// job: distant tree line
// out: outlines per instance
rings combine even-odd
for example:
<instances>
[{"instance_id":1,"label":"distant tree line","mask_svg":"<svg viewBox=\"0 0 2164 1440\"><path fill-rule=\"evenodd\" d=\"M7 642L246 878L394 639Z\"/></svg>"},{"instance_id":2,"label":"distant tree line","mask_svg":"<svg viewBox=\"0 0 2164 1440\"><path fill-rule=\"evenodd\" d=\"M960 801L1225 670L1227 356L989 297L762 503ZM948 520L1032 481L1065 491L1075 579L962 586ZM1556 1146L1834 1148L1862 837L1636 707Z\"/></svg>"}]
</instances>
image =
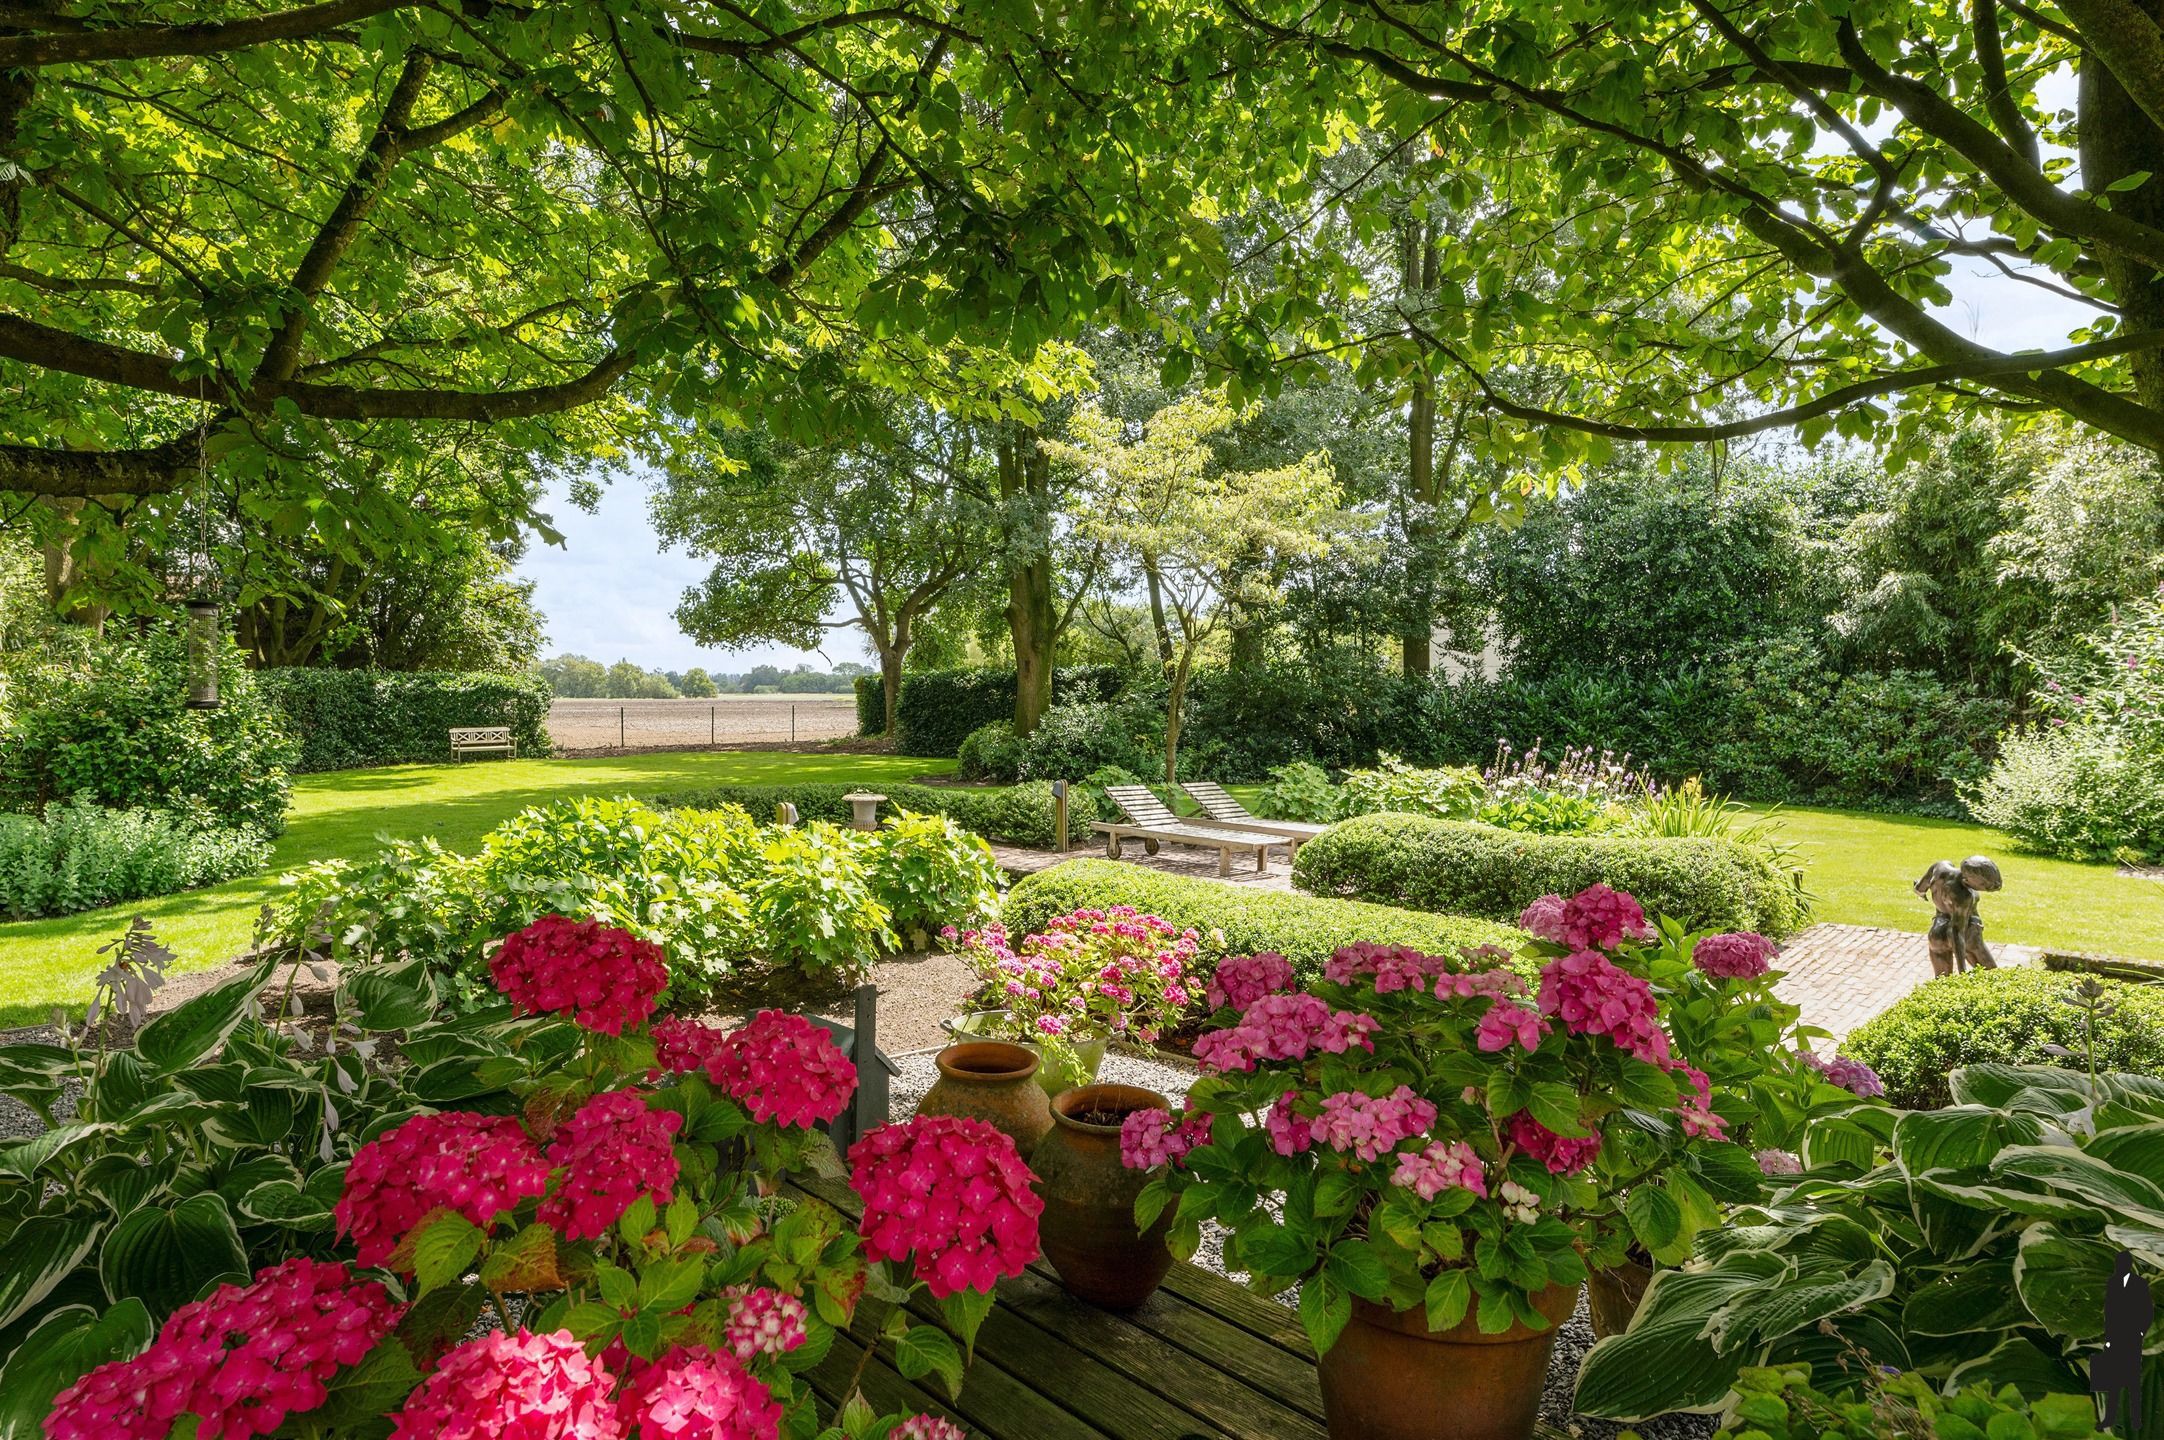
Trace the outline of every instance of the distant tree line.
<instances>
[{"instance_id":1,"label":"distant tree line","mask_svg":"<svg viewBox=\"0 0 2164 1440\"><path fill-rule=\"evenodd\" d=\"M560 654L541 663L540 669L553 694L560 698L668 699L681 698L708 698L732 694L846 694L852 691L856 677L872 673L869 666L845 661L824 672L802 663L789 670L770 664L757 665L742 674L713 674L698 666L683 671L646 669L624 658L609 666L578 654Z\"/></svg>"}]
</instances>

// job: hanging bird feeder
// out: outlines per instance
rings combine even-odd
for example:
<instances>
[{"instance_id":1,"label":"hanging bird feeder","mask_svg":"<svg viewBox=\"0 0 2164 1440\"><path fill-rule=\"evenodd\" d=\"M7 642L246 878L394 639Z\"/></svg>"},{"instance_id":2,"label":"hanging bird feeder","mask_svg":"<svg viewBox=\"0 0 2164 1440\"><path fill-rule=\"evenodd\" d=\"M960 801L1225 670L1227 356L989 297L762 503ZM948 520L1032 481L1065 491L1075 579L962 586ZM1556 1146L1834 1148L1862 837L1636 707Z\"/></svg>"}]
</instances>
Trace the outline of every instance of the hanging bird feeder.
<instances>
[{"instance_id":1,"label":"hanging bird feeder","mask_svg":"<svg viewBox=\"0 0 2164 1440\"><path fill-rule=\"evenodd\" d=\"M219 609L215 600L198 596L185 600L188 692L184 707L193 710L214 710L220 707L218 667L218 647L220 638Z\"/></svg>"}]
</instances>

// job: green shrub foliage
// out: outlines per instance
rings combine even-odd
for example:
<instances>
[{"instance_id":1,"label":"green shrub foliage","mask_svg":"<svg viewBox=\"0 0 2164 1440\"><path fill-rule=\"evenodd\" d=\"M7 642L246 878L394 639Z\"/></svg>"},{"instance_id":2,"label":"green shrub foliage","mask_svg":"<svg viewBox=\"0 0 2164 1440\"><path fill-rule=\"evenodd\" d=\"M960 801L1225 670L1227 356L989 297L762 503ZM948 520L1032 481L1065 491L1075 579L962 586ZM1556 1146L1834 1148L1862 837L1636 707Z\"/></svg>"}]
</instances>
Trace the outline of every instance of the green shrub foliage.
<instances>
[{"instance_id":1,"label":"green shrub foliage","mask_svg":"<svg viewBox=\"0 0 2164 1440\"><path fill-rule=\"evenodd\" d=\"M1295 761L1273 767L1269 783L1263 787L1257 802L1261 814L1265 817L1304 823L1327 823L1340 817L1342 797L1322 767L1307 761Z\"/></svg>"},{"instance_id":2,"label":"green shrub foliage","mask_svg":"<svg viewBox=\"0 0 2164 1440\"><path fill-rule=\"evenodd\" d=\"M1056 705L1042 716L1038 726L1024 742L1018 768L1022 778L1045 780L1082 778L1109 767L1161 780L1163 773L1164 717L1146 698L1131 696L1107 702L1069 702Z\"/></svg>"},{"instance_id":3,"label":"green shrub foliage","mask_svg":"<svg viewBox=\"0 0 2164 1440\"><path fill-rule=\"evenodd\" d=\"M1533 835L1415 815L1385 813L1348 819L1300 848L1294 866L1294 882L1310 892L1445 914L1513 919L1533 900L1550 893L1568 896L1597 882L1632 893L1648 912L1670 916L1689 929L1754 930L1778 938L1802 928L1807 905L1792 874L1765 850L1728 840Z\"/></svg>"},{"instance_id":4,"label":"green shrub foliage","mask_svg":"<svg viewBox=\"0 0 2164 1440\"><path fill-rule=\"evenodd\" d=\"M1004 901L1001 918L1011 935L1038 933L1050 919L1078 908L1126 905L1161 917L1180 928L1194 928L1222 952L1240 954L1275 951L1288 957L1303 980L1318 978L1324 963L1337 948L1363 941L1410 946L1431 953L1454 954L1458 949L1492 943L1515 949L1527 938L1513 927L1480 920L1278 892L1244 889L1210 880L1171 875L1132 864L1103 860L1075 860L1032 875L1017 883Z\"/></svg>"},{"instance_id":5,"label":"green shrub foliage","mask_svg":"<svg viewBox=\"0 0 2164 1440\"><path fill-rule=\"evenodd\" d=\"M960 827L994 842L1026 848L1053 849L1057 843L1051 787L1046 781L995 788L931 786L906 783L880 786L879 792L888 798L881 815L889 817L898 811L947 815ZM852 810L842 797L861 786L837 782L811 782L794 785L732 785L656 794L647 802L662 809L738 806L761 821L772 821L780 802L793 803L801 819L848 824ZM1100 811L1088 791L1078 785L1069 789L1069 840L1086 840L1091 822L1110 812Z\"/></svg>"},{"instance_id":6,"label":"green shrub foliage","mask_svg":"<svg viewBox=\"0 0 2164 1440\"><path fill-rule=\"evenodd\" d=\"M89 648L77 662L35 677L30 702L14 716L0 751L0 775L12 810L32 811L79 796L112 810L147 808L174 812L194 827L242 827L273 838L282 831L289 798L287 775L296 753L285 722L230 643L217 647L221 707L210 711L187 710L187 640L177 627L162 624L140 635L118 636Z\"/></svg>"},{"instance_id":7,"label":"green shrub foliage","mask_svg":"<svg viewBox=\"0 0 2164 1440\"><path fill-rule=\"evenodd\" d=\"M905 674L897 705L895 741L901 754L923 757L953 757L971 732L992 721L1013 718L1017 677L1012 669L955 669ZM1120 692L1125 679L1115 667L1078 665L1054 671L1054 703L1108 700ZM883 682L870 676L858 688L859 717L882 714Z\"/></svg>"},{"instance_id":8,"label":"green shrub foliage","mask_svg":"<svg viewBox=\"0 0 2164 1440\"><path fill-rule=\"evenodd\" d=\"M979 727L966 737L958 752L958 774L966 780L1012 783L1018 779L1027 744L1016 732L1012 720L996 720Z\"/></svg>"},{"instance_id":9,"label":"green shrub foliage","mask_svg":"<svg viewBox=\"0 0 2164 1440\"><path fill-rule=\"evenodd\" d=\"M1979 1063L2057 1063L2086 1067L2091 1053L2098 1069L2164 1077L2164 988L2138 983L2100 980L2047 969L2026 967L1964 973L1924 984L1846 1037L1841 1051L1872 1066L1884 1081L1888 1102L1908 1108L1932 1108L1949 1102L1948 1075L1961 1066Z\"/></svg>"},{"instance_id":10,"label":"green shrub foliage","mask_svg":"<svg viewBox=\"0 0 2164 1440\"><path fill-rule=\"evenodd\" d=\"M42 816L0 814L0 913L11 919L63 915L211 884L260 870L268 861L271 843L258 832L244 828L194 825L170 812L144 809L109 810L80 795L67 803L49 805Z\"/></svg>"},{"instance_id":11,"label":"green shrub foliage","mask_svg":"<svg viewBox=\"0 0 2164 1440\"><path fill-rule=\"evenodd\" d=\"M1927 1440L1985 1440L1989 1437L2016 1437L2020 1440L2100 1440L2096 1402L2089 1394L2059 1393L2026 1398L2015 1385L1970 1385L1949 1396L1918 1374L1889 1374L1866 1366L1825 1365L1827 1392L1817 1389L1810 1365L1746 1368L1737 1380L1730 1419L1714 1440L1857 1440L1881 1436Z\"/></svg>"},{"instance_id":12,"label":"green shrub foliage","mask_svg":"<svg viewBox=\"0 0 2164 1440\"><path fill-rule=\"evenodd\" d=\"M285 668L258 672L258 681L300 744L297 770L304 772L448 760L448 730L468 726L510 725L520 757L549 755L550 742L546 724L551 696L547 684L538 675Z\"/></svg>"}]
</instances>

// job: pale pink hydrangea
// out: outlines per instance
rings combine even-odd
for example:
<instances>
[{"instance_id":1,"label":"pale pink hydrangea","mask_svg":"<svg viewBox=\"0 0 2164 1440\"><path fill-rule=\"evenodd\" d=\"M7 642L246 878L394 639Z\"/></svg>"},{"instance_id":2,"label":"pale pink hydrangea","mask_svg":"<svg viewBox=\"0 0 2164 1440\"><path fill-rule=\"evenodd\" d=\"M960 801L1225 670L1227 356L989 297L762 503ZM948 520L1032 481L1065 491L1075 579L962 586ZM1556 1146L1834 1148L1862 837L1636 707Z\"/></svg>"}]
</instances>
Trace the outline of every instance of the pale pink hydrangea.
<instances>
[{"instance_id":1,"label":"pale pink hydrangea","mask_svg":"<svg viewBox=\"0 0 2164 1440\"><path fill-rule=\"evenodd\" d=\"M1033 1178L1011 1139L983 1121L963 1117L922 1115L878 1128L850 1147L851 1185L865 1204L859 1227L866 1256L873 1261L913 1260L914 1272L938 1299L966 1290L990 1292L1000 1277L1019 1275L1039 1255L1038 1221L1044 1202L1032 1188Z\"/></svg>"},{"instance_id":2,"label":"pale pink hydrangea","mask_svg":"<svg viewBox=\"0 0 2164 1440\"><path fill-rule=\"evenodd\" d=\"M620 1423L625 1440L778 1440L784 1411L766 1386L747 1372L733 1355L706 1347L686 1346L673 1349L654 1365L643 1370L625 1386L619 1404Z\"/></svg>"},{"instance_id":3,"label":"pale pink hydrangea","mask_svg":"<svg viewBox=\"0 0 2164 1440\"><path fill-rule=\"evenodd\" d=\"M1436 1141L1421 1150L1401 1155L1392 1178L1395 1184L1414 1191L1425 1201L1432 1201L1446 1189L1456 1186L1483 1198L1488 1194L1484 1172L1478 1153L1465 1141Z\"/></svg>"},{"instance_id":4,"label":"pale pink hydrangea","mask_svg":"<svg viewBox=\"0 0 2164 1440\"><path fill-rule=\"evenodd\" d=\"M1475 1029L1476 1049L1486 1053L1501 1051L1515 1044L1527 1051L1536 1050L1549 1029L1546 1020L1536 1011L1507 1000L1496 1000L1482 1016Z\"/></svg>"},{"instance_id":5,"label":"pale pink hydrangea","mask_svg":"<svg viewBox=\"0 0 2164 1440\"><path fill-rule=\"evenodd\" d=\"M766 1009L732 1034L704 1065L713 1084L741 1104L759 1121L806 1128L835 1119L846 1107L857 1086L857 1070L826 1029L801 1016Z\"/></svg>"},{"instance_id":6,"label":"pale pink hydrangea","mask_svg":"<svg viewBox=\"0 0 2164 1440\"><path fill-rule=\"evenodd\" d=\"M1189 1109L1177 1116L1162 1108L1150 1107L1130 1113L1122 1123L1120 1141L1122 1163L1126 1168L1144 1170L1177 1165L1194 1149L1209 1142L1211 1118L1208 1114Z\"/></svg>"},{"instance_id":7,"label":"pale pink hydrangea","mask_svg":"<svg viewBox=\"0 0 2164 1440\"><path fill-rule=\"evenodd\" d=\"M1360 942L1337 949L1325 966L1322 978L1333 984L1346 985L1361 977L1371 977L1376 994L1386 994L1409 990L1426 991L1434 978L1448 971L1449 961L1409 947L1367 942Z\"/></svg>"},{"instance_id":8,"label":"pale pink hydrangea","mask_svg":"<svg viewBox=\"0 0 2164 1440\"><path fill-rule=\"evenodd\" d=\"M1525 981L1515 973L1505 970L1484 970L1468 973L1455 972L1437 976L1433 992L1441 999L1483 997L1501 1000L1522 995L1526 989Z\"/></svg>"},{"instance_id":9,"label":"pale pink hydrangea","mask_svg":"<svg viewBox=\"0 0 2164 1440\"><path fill-rule=\"evenodd\" d=\"M1265 1127L1276 1153L1287 1157L1307 1151L1313 1144L1313 1122L1295 1109L1296 1094L1289 1092L1279 1096L1266 1115Z\"/></svg>"},{"instance_id":10,"label":"pale pink hydrangea","mask_svg":"<svg viewBox=\"0 0 2164 1440\"><path fill-rule=\"evenodd\" d=\"M1195 1041L1194 1056L1205 1073L1252 1070L1258 1061L1302 1060L1315 1051L1340 1054L1355 1046L1373 1051L1371 1036L1380 1026L1374 1018L1354 1011L1333 1011L1327 1003L1312 994L1269 994L1251 1003L1235 1026L1205 1033Z\"/></svg>"},{"instance_id":11,"label":"pale pink hydrangea","mask_svg":"<svg viewBox=\"0 0 2164 1440\"><path fill-rule=\"evenodd\" d=\"M1551 893L1540 897L1525 907L1518 919L1518 926L1539 940L1559 944L1564 943L1565 903L1561 896Z\"/></svg>"},{"instance_id":12,"label":"pale pink hydrangea","mask_svg":"<svg viewBox=\"0 0 2164 1440\"><path fill-rule=\"evenodd\" d=\"M1687 1092L1679 1101L1676 1111L1682 1128L1687 1136L1723 1140L1725 1121L1711 1109L1710 1079L1705 1072L1685 1063L1677 1062L1670 1069L1682 1074L1687 1082Z\"/></svg>"},{"instance_id":13,"label":"pale pink hydrangea","mask_svg":"<svg viewBox=\"0 0 2164 1440\"><path fill-rule=\"evenodd\" d=\"M199 1416L199 1440L240 1440L277 1431L288 1415L313 1411L328 1399L328 1383L340 1369L359 1363L396 1324L401 1311L378 1282L353 1280L344 1264L297 1258L258 1271L247 1286L222 1285L209 1297L177 1308L142 1355L94 1368L57 1395L43 1425L48 1440L163 1440L182 1414Z\"/></svg>"},{"instance_id":14,"label":"pale pink hydrangea","mask_svg":"<svg viewBox=\"0 0 2164 1440\"><path fill-rule=\"evenodd\" d=\"M760 1357L776 1357L799 1348L807 1340L806 1307L798 1297L767 1287L753 1287L731 1298L725 1330L726 1343L738 1360L748 1365Z\"/></svg>"},{"instance_id":15,"label":"pale pink hydrangea","mask_svg":"<svg viewBox=\"0 0 2164 1440\"><path fill-rule=\"evenodd\" d=\"M549 1166L518 1120L459 1111L416 1116L362 1146L345 1171L341 1197L333 1211L339 1233L354 1240L360 1265L377 1266L390 1263L399 1245L432 1210L445 1207L486 1229L496 1216L545 1191Z\"/></svg>"},{"instance_id":16,"label":"pale pink hydrangea","mask_svg":"<svg viewBox=\"0 0 2164 1440\"><path fill-rule=\"evenodd\" d=\"M558 1131L547 1152L550 1163L563 1171L554 1193L539 1206L538 1218L572 1241L603 1236L641 1195L649 1195L658 1207L670 1203L679 1167L673 1148L673 1137L683 1122L680 1113L649 1109L643 1091L619 1090L592 1096Z\"/></svg>"},{"instance_id":17,"label":"pale pink hydrangea","mask_svg":"<svg viewBox=\"0 0 2164 1440\"><path fill-rule=\"evenodd\" d=\"M702 1023L677 1017L665 1017L652 1023L648 1033L656 1045L658 1072L686 1073L703 1069L711 1057L718 1052L728 1037L728 1032Z\"/></svg>"},{"instance_id":18,"label":"pale pink hydrangea","mask_svg":"<svg viewBox=\"0 0 2164 1440\"><path fill-rule=\"evenodd\" d=\"M1208 985L1207 1002L1212 1009L1230 1006L1242 1010L1264 996L1290 989L1296 979L1293 967L1281 953L1264 952L1248 956L1229 956L1220 962Z\"/></svg>"},{"instance_id":19,"label":"pale pink hydrangea","mask_svg":"<svg viewBox=\"0 0 2164 1440\"><path fill-rule=\"evenodd\" d=\"M1754 1158L1762 1174L1771 1177L1800 1175L1803 1170L1801 1159L1792 1152L1771 1148L1755 1151Z\"/></svg>"},{"instance_id":20,"label":"pale pink hydrangea","mask_svg":"<svg viewBox=\"0 0 2164 1440\"><path fill-rule=\"evenodd\" d=\"M1779 949L1766 936L1753 932L1730 932L1703 937L1695 943L1692 955L1694 965L1707 976L1718 979L1755 979L1767 974Z\"/></svg>"},{"instance_id":21,"label":"pale pink hydrangea","mask_svg":"<svg viewBox=\"0 0 2164 1440\"><path fill-rule=\"evenodd\" d=\"M560 915L546 915L506 938L489 963L494 985L524 1014L566 1013L581 1028L618 1036L626 1026L641 1024L651 1015L668 979L661 946L595 920L576 921Z\"/></svg>"},{"instance_id":22,"label":"pale pink hydrangea","mask_svg":"<svg viewBox=\"0 0 2164 1440\"><path fill-rule=\"evenodd\" d=\"M541 1336L521 1329L515 1333L493 1331L450 1350L395 1414L391 1440L626 1440L612 1395L616 1378L565 1329Z\"/></svg>"},{"instance_id":23,"label":"pale pink hydrangea","mask_svg":"<svg viewBox=\"0 0 2164 1440\"><path fill-rule=\"evenodd\" d=\"M1568 1138L1558 1135L1534 1119L1530 1113L1522 1112L1510 1118L1507 1137L1519 1149L1542 1164L1552 1173L1562 1175L1576 1174L1592 1162L1600 1150L1601 1140L1598 1134L1577 1138Z\"/></svg>"},{"instance_id":24,"label":"pale pink hydrangea","mask_svg":"<svg viewBox=\"0 0 2164 1440\"><path fill-rule=\"evenodd\" d=\"M966 1433L961 1427L945 1419L921 1413L909 1417L897 1424L889 1434L889 1440L967 1440Z\"/></svg>"},{"instance_id":25,"label":"pale pink hydrangea","mask_svg":"<svg viewBox=\"0 0 2164 1440\"><path fill-rule=\"evenodd\" d=\"M1314 1138L1338 1151L1352 1153L1359 1159L1373 1161L1405 1140L1428 1130L1437 1118L1437 1107L1402 1084L1388 1096L1373 1097L1357 1092L1341 1092L1324 1097L1313 1130Z\"/></svg>"},{"instance_id":26,"label":"pale pink hydrangea","mask_svg":"<svg viewBox=\"0 0 2164 1440\"><path fill-rule=\"evenodd\" d=\"M1608 957L1594 950L1582 950L1550 960L1540 971L1539 1007L1543 1013L1560 1020L1572 1033L1608 1036L1620 1049L1650 1063L1667 1065L1672 1053L1667 1035L1659 1026L1658 1002L1648 982L1617 967Z\"/></svg>"}]
</instances>

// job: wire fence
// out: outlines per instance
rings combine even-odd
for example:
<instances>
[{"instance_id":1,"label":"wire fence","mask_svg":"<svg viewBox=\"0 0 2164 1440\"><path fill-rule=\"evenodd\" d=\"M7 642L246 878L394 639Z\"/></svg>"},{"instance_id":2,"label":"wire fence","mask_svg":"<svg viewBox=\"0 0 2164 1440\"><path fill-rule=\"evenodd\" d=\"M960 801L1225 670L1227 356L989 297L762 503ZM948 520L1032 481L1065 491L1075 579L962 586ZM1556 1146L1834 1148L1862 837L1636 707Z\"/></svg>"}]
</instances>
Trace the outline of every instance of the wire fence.
<instances>
[{"instance_id":1,"label":"wire fence","mask_svg":"<svg viewBox=\"0 0 2164 1440\"><path fill-rule=\"evenodd\" d=\"M638 700L556 699L551 705L547 724L552 742L560 753L630 750L667 750L749 745L824 742L856 733L855 698L847 695L805 696L734 696L711 700Z\"/></svg>"}]
</instances>

